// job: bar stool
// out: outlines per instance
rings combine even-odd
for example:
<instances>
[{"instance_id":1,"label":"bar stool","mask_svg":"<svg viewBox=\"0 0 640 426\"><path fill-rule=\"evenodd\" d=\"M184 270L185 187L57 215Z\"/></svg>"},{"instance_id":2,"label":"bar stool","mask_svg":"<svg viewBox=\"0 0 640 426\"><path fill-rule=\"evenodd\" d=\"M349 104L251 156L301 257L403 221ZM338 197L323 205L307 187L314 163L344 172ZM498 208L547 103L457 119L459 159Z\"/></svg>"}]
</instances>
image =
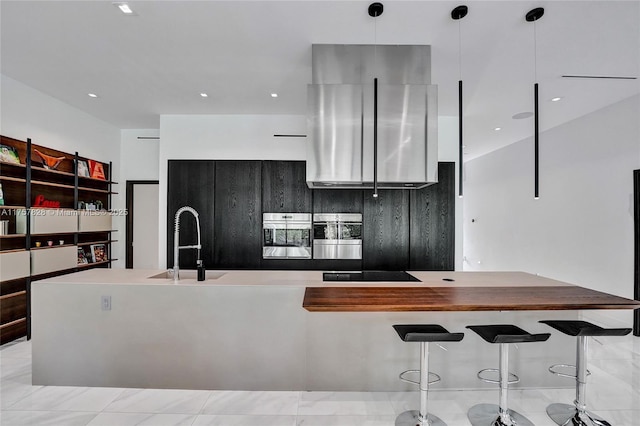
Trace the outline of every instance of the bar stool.
<instances>
[{"instance_id":1,"label":"bar stool","mask_svg":"<svg viewBox=\"0 0 640 426\"><path fill-rule=\"evenodd\" d=\"M500 344L499 363L499 369L484 369L478 372L477 377L486 382L499 384L500 388L499 399L499 405L491 404L478 404L470 408L468 412L468 418L473 426L533 426L532 422L519 413L508 408L508 384L519 383L519 379L515 374L509 373L509 343L539 342L545 341L550 337L550 333L531 334L512 324L500 324L498 325L471 325L466 327L475 332L487 342ZM483 376L483 372L499 372L499 380L489 379Z\"/></svg>"},{"instance_id":2,"label":"bar stool","mask_svg":"<svg viewBox=\"0 0 640 426\"><path fill-rule=\"evenodd\" d=\"M420 342L420 370L406 370L399 375L400 380L410 383L419 385L420 393L420 410L411 410L401 413L396 419L395 426L420 426L424 425L441 426L447 425L438 417L428 413L428 393L429 385L437 382L441 380L440 376L434 373L430 373L428 369L429 346L429 342L457 342L463 339L465 333L449 333L446 329L439 325L433 324L401 324L403 325L392 325L401 339L406 342ZM411 380L404 377L409 373L420 373L420 381ZM434 380L429 381L429 374L435 376Z\"/></svg>"},{"instance_id":3,"label":"bar stool","mask_svg":"<svg viewBox=\"0 0 640 426\"><path fill-rule=\"evenodd\" d=\"M587 336L624 336L631 332L632 328L614 328L606 329L585 321L575 320L545 320L539 321L567 335L577 337L576 365L556 364L549 367L549 371L556 375L576 379L576 398L573 405L558 403L550 404L546 410L550 418L558 425L599 426L611 426L608 422L586 410L586 378L589 373L587 369L587 357L588 341ZM565 374L558 371L560 367L575 369L576 375Z\"/></svg>"}]
</instances>

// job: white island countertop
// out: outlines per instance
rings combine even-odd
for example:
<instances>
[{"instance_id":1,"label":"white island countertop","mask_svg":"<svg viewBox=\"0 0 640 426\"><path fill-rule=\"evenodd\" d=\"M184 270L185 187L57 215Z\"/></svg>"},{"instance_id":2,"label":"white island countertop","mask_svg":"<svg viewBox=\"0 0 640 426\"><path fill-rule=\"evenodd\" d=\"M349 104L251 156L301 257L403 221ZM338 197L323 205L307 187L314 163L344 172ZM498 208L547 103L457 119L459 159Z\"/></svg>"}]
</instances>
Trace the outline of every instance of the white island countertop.
<instances>
[{"instance_id":1,"label":"white island countertop","mask_svg":"<svg viewBox=\"0 0 640 426\"><path fill-rule=\"evenodd\" d=\"M386 287L390 286L405 287L517 287L544 286L571 286L572 284L522 272L476 272L432 271L406 271L421 281L411 282L386 281L380 282L362 281L352 282L342 281L322 282L323 271L245 270L208 270L206 281L196 281L194 270L180 270L181 279L177 282L170 278L149 278L156 275L165 273L165 270L121 269L92 269L85 271L50 278L33 283L38 284L56 283L63 284L93 284L179 286L283 286L306 287ZM444 279L452 279L455 281L444 281Z\"/></svg>"}]
</instances>

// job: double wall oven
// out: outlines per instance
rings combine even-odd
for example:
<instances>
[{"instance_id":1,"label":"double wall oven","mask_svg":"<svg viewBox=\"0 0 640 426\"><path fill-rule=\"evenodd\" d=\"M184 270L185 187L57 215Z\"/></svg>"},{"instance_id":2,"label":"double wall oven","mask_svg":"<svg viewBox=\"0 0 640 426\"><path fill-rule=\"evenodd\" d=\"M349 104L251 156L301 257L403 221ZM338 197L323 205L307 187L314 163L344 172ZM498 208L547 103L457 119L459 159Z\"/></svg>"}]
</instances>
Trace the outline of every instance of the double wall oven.
<instances>
[{"instance_id":1,"label":"double wall oven","mask_svg":"<svg viewBox=\"0 0 640 426\"><path fill-rule=\"evenodd\" d=\"M263 259L311 259L311 213L263 213Z\"/></svg>"},{"instance_id":2,"label":"double wall oven","mask_svg":"<svg viewBox=\"0 0 640 426\"><path fill-rule=\"evenodd\" d=\"M362 214L358 213L317 213L313 215L313 259L362 259Z\"/></svg>"}]
</instances>

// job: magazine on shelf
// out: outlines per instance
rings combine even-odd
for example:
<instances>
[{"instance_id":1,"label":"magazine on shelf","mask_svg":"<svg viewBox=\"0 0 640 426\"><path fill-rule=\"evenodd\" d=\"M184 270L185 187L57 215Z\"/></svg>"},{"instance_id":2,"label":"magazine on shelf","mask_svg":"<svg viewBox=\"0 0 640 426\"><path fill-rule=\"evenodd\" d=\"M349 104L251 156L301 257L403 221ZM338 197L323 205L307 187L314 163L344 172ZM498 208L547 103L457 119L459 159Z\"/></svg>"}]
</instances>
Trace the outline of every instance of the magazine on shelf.
<instances>
[{"instance_id":1,"label":"magazine on shelf","mask_svg":"<svg viewBox=\"0 0 640 426\"><path fill-rule=\"evenodd\" d=\"M108 260L106 248L106 244L94 244L90 246L91 257L93 262L94 263L99 262L103 262Z\"/></svg>"},{"instance_id":2,"label":"magazine on shelf","mask_svg":"<svg viewBox=\"0 0 640 426\"><path fill-rule=\"evenodd\" d=\"M89 168L87 161L83 160L78 160L77 165L78 176L86 177L90 177L90 173Z\"/></svg>"},{"instance_id":3,"label":"magazine on shelf","mask_svg":"<svg viewBox=\"0 0 640 426\"><path fill-rule=\"evenodd\" d=\"M89 262L82 247L78 247L77 250L77 263L80 264L88 264Z\"/></svg>"},{"instance_id":4,"label":"magazine on shelf","mask_svg":"<svg viewBox=\"0 0 640 426\"><path fill-rule=\"evenodd\" d=\"M103 165L102 163L92 160L88 160L88 164L90 173L90 177L96 179L106 180Z\"/></svg>"},{"instance_id":5,"label":"magazine on shelf","mask_svg":"<svg viewBox=\"0 0 640 426\"><path fill-rule=\"evenodd\" d=\"M19 156L18 155L17 150L13 147L2 144L0 144L0 161L8 163L16 164L20 164Z\"/></svg>"}]
</instances>

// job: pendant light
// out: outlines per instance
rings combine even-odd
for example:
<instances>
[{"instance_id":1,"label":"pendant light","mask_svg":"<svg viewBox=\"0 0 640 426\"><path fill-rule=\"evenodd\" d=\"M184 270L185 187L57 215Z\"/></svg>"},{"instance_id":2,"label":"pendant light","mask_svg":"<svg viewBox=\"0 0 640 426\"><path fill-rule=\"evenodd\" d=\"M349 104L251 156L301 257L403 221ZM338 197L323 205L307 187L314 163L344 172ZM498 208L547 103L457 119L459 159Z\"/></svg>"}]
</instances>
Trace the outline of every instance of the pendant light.
<instances>
[{"instance_id":1,"label":"pendant light","mask_svg":"<svg viewBox=\"0 0 640 426\"><path fill-rule=\"evenodd\" d=\"M459 43L459 70L458 93L459 134L459 181L459 197L463 197L463 147L464 149L463 140L463 83L461 74L462 64L462 57L461 48L462 44L461 39L461 29L460 20L466 16L468 12L468 7L465 5L460 5L453 9L451 13L451 18L458 21Z\"/></svg>"},{"instance_id":2,"label":"pendant light","mask_svg":"<svg viewBox=\"0 0 640 426\"><path fill-rule=\"evenodd\" d=\"M378 115L377 111L378 103L378 80L376 70L377 72L377 20L376 18L382 14L384 9L382 3L376 2L369 5L368 10L368 15L374 18L374 67L373 65L374 73L374 102L373 125L374 126L373 133L373 143L374 159L373 164L374 168L373 185L374 185L373 192L373 199L378 197L377 166L377 137L378 125L377 121Z\"/></svg>"},{"instance_id":3,"label":"pendant light","mask_svg":"<svg viewBox=\"0 0 640 426\"><path fill-rule=\"evenodd\" d=\"M534 55L534 199L539 199L539 113L538 90L539 88L537 80L537 48L536 23L544 14L544 8L539 7L531 10L526 14L525 18L527 22L533 22Z\"/></svg>"}]
</instances>

